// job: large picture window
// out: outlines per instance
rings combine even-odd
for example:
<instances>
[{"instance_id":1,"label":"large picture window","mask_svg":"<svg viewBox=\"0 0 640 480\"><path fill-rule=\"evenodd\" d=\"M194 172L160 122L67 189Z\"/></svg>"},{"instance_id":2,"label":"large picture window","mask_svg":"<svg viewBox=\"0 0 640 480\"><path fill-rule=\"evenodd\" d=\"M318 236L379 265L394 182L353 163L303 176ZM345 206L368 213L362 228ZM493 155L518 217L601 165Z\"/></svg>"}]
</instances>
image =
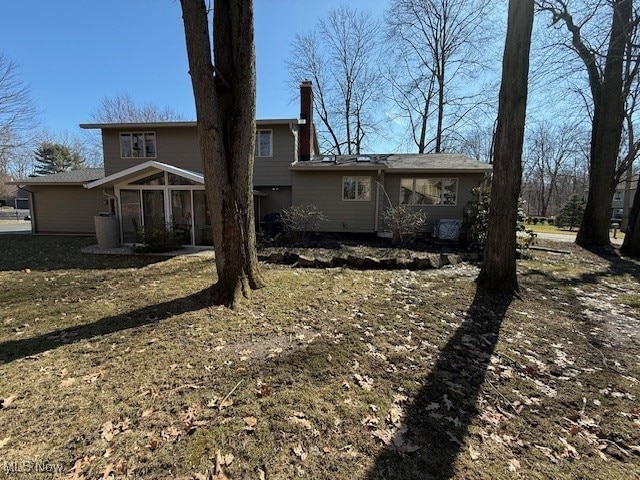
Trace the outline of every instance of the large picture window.
<instances>
[{"instance_id":1,"label":"large picture window","mask_svg":"<svg viewBox=\"0 0 640 480\"><path fill-rule=\"evenodd\" d=\"M156 140L154 132L136 132L132 133L120 133L120 142L121 158L156 158Z\"/></svg>"},{"instance_id":2,"label":"large picture window","mask_svg":"<svg viewBox=\"0 0 640 480\"><path fill-rule=\"evenodd\" d=\"M273 155L272 144L272 130L256 130L255 155L257 157L270 157Z\"/></svg>"},{"instance_id":3,"label":"large picture window","mask_svg":"<svg viewBox=\"0 0 640 480\"><path fill-rule=\"evenodd\" d=\"M458 178L401 178L400 199L400 204L413 205L456 205L457 201Z\"/></svg>"},{"instance_id":4,"label":"large picture window","mask_svg":"<svg viewBox=\"0 0 640 480\"><path fill-rule=\"evenodd\" d=\"M343 190L342 200L360 201L369 201L371 197L371 177L365 176L352 176L346 177L343 177Z\"/></svg>"}]
</instances>

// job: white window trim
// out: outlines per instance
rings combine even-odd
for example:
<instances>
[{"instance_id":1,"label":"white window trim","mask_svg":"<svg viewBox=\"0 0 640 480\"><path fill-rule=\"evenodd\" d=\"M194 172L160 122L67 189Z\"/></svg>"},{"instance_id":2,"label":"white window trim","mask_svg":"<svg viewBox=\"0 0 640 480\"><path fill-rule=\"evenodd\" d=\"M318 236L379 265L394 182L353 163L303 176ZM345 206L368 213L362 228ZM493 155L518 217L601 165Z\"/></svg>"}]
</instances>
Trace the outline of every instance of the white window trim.
<instances>
[{"instance_id":1,"label":"white window trim","mask_svg":"<svg viewBox=\"0 0 640 480\"><path fill-rule=\"evenodd\" d=\"M435 181L442 180L444 183L444 180L456 180L455 201L456 202L447 204L442 203L436 204L424 204L406 203L404 204L400 203L402 200L401 192L399 197L399 205L406 205L414 207L422 207L420 208L429 207L436 208L457 206L458 201L459 189L459 177L404 177L400 179L400 191L401 191L402 187L402 180L412 180L413 184L412 187L412 198L414 194L416 186L416 180L431 180ZM443 200L444 188L441 195L441 203Z\"/></svg>"},{"instance_id":2,"label":"white window trim","mask_svg":"<svg viewBox=\"0 0 640 480\"><path fill-rule=\"evenodd\" d=\"M342 200L348 202L367 202L371 201L371 193L372 183L371 176L346 175L342 177L341 189L342 191ZM356 182L360 180L364 180L368 181L369 185L368 192L368 198L364 199L356 198L353 199L349 198L345 198L344 191L344 185L346 179L352 179ZM356 194L357 196L357 189Z\"/></svg>"},{"instance_id":3,"label":"white window trim","mask_svg":"<svg viewBox=\"0 0 640 480\"><path fill-rule=\"evenodd\" d=\"M128 132L124 131L118 133L118 144L120 152L120 158L125 159L154 159L158 158L158 153L157 136L155 131L132 131ZM128 135L130 136L135 134L142 135L145 142L144 137L147 134L154 134L155 152L155 156L142 156L138 157L132 156L125 157L123 154L121 140L122 135ZM133 155L133 145L131 141L131 152ZM146 154L146 145L144 150Z\"/></svg>"},{"instance_id":4,"label":"white window trim","mask_svg":"<svg viewBox=\"0 0 640 480\"><path fill-rule=\"evenodd\" d=\"M254 151L255 157L262 158L266 158L273 157L273 129L256 129L255 138L256 136L256 147ZM259 155L259 134L262 132L267 132L270 134L269 155Z\"/></svg>"}]
</instances>

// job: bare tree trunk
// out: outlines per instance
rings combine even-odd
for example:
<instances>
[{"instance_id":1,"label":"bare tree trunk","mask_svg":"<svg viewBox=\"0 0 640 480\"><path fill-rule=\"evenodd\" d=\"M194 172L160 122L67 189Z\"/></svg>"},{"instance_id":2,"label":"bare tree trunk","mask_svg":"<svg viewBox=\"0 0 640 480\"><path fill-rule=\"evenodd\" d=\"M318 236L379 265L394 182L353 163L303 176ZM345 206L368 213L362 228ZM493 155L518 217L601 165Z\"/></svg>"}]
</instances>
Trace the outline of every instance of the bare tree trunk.
<instances>
[{"instance_id":1,"label":"bare tree trunk","mask_svg":"<svg viewBox=\"0 0 640 480\"><path fill-rule=\"evenodd\" d=\"M263 281L258 269L253 212L252 182L255 139L255 60L253 36L253 5L252 1L214 0L214 54L216 65L212 63L206 7L204 0L181 0L189 64L195 99L201 157L203 162L206 191L213 222L213 238L218 281L213 287L213 303L235 307L243 296L249 298L251 289L263 287Z\"/></svg>"},{"instance_id":2,"label":"bare tree trunk","mask_svg":"<svg viewBox=\"0 0 640 480\"><path fill-rule=\"evenodd\" d=\"M438 108L437 127L436 136L435 153L440 153L442 148L442 135L443 131L444 111L444 95L445 81L444 70L445 64L443 60L441 67L441 71L438 77L439 88L438 95Z\"/></svg>"},{"instance_id":3,"label":"bare tree trunk","mask_svg":"<svg viewBox=\"0 0 640 480\"><path fill-rule=\"evenodd\" d=\"M610 246L609 233L612 197L615 191L614 179L621 140L624 116L623 81L623 67L632 13L632 0L615 0L613 4L613 16L609 44L601 86L600 95L594 97L594 109L592 143L590 163L589 193L583 219L576 238L576 244L583 246Z\"/></svg>"},{"instance_id":4,"label":"bare tree trunk","mask_svg":"<svg viewBox=\"0 0 640 480\"><path fill-rule=\"evenodd\" d=\"M534 9L534 0L509 0L509 6L507 34L505 44L495 144L491 193L491 206L489 218L489 228L485 245L483 264L477 280L478 285L507 294L519 291L516 270L516 234L518 199L520 192L522 168L521 161L523 146L528 85L529 57Z\"/></svg>"}]
</instances>

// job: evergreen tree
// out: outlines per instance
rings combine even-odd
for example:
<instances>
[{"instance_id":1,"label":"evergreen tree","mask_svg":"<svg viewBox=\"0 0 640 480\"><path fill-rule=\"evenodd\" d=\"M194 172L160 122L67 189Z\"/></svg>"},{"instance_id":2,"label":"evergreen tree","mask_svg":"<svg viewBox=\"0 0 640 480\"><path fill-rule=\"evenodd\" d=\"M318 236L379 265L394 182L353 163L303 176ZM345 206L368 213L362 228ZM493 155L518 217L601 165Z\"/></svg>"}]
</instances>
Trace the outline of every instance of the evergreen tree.
<instances>
[{"instance_id":1,"label":"evergreen tree","mask_svg":"<svg viewBox=\"0 0 640 480\"><path fill-rule=\"evenodd\" d=\"M567 201L563 207L555 222L558 227L569 226L569 230L572 231L574 227L579 227L582 221L585 209L585 205L583 200L577 194L573 194Z\"/></svg>"},{"instance_id":2,"label":"evergreen tree","mask_svg":"<svg viewBox=\"0 0 640 480\"><path fill-rule=\"evenodd\" d=\"M46 175L84 168L84 159L79 153L64 145L57 143L44 142L35 152L36 167L35 172L36 175Z\"/></svg>"}]
</instances>

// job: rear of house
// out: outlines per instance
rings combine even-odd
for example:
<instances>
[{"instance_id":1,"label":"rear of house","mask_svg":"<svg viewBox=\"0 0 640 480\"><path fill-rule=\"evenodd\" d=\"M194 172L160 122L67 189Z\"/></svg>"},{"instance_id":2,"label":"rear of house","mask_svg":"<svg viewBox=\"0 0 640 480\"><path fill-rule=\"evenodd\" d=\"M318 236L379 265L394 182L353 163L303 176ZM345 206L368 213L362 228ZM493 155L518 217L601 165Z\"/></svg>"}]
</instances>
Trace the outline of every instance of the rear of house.
<instances>
[{"instance_id":1,"label":"rear of house","mask_svg":"<svg viewBox=\"0 0 640 480\"><path fill-rule=\"evenodd\" d=\"M386 155L332 156L315 156L308 162L297 162L290 167L294 174L293 205L315 205L329 220L318 225L320 230L330 232L342 232L379 233L389 229L384 220L385 211L391 206L406 205L410 208L424 212L427 218L426 230L431 232L436 221L446 219L462 219L465 207L472 198L472 190L482 184L492 167L459 154L392 154Z\"/></svg>"},{"instance_id":2,"label":"rear of house","mask_svg":"<svg viewBox=\"0 0 640 480\"><path fill-rule=\"evenodd\" d=\"M258 228L264 220L280 213L282 209L294 205L316 205L330 220L318 228L327 232L373 233L384 231L383 213L389 205L405 204L426 212L431 227L436 219L462 219L463 210L471 195L471 190L482 182L491 167L467 157L455 154L428 154L337 156L316 154L317 141L313 121L313 100L311 82L303 82L300 87L300 118L257 120L253 186L256 224ZM16 181L30 192L34 233L95 234L94 216L107 214L117 217L121 243L134 243L144 228L168 227L181 232L184 243L194 245L211 245L211 218L204 189L203 168L195 122L153 122L146 123L84 124L81 128L101 130L103 141L104 169L86 169Z\"/></svg>"}]
</instances>

